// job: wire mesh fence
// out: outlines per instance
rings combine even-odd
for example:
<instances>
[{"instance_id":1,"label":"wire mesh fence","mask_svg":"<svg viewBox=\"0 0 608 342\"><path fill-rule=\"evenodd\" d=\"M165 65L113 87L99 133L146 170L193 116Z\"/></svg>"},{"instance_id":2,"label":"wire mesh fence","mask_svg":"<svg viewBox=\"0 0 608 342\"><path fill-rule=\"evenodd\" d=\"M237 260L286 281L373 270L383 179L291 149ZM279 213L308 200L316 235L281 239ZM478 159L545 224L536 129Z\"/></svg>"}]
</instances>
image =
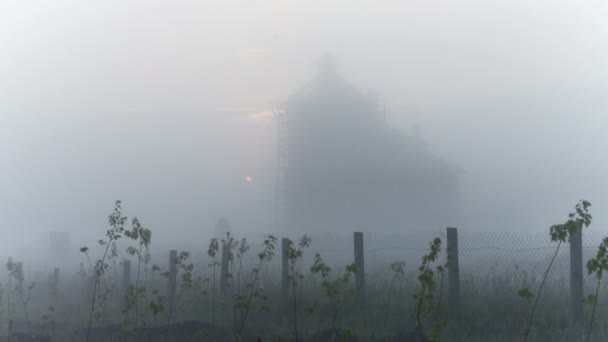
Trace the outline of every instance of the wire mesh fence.
<instances>
[{"instance_id":1,"label":"wire mesh fence","mask_svg":"<svg viewBox=\"0 0 608 342\"><path fill-rule=\"evenodd\" d=\"M554 322L570 317L570 243L563 243L557 252L558 244L550 240L549 234L540 234L505 232L469 232L460 230L458 234L458 244L460 281L461 313L467 317L475 317L469 321L474 327L478 322L495 327L505 324L505 330L521 327L520 320L528 311L528 301L518 298L517 291L525 287L536 293L544 273L555 254L555 261L550 272L539 310L547 321ZM363 232L365 282L370 314L381 317L375 324L404 321L403 317L410 317L416 304L413 295L421 288L417 280L418 268L433 239L442 239L442 250L435 265L446 262L447 232L443 229L393 234L378 232ZM312 241L297 264L297 271L304 275L298 295L306 306L323 299L323 288L319 286L319 277L312 274L310 270L317 252L332 269L331 277L335 279L344 274L346 266L355 262L355 244L353 232L309 235ZM273 259L263 262L255 286L261 286L278 309L283 307L285 297L283 292L281 236L277 236ZM258 254L263 248L264 235L235 235L238 241L245 237L250 248L242 259L234 259L230 274L243 290L260 264ZM194 264L193 279L204 278L208 280L215 279L218 295L222 293L220 289L220 266L216 266L213 279L213 261L208 254L208 241L190 241L190 244L179 244L178 252L187 251L192 254L185 262ZM168 277L164 273L169 270L169 249L151 245L152 258L146 272L142 269L140 283L163 295L169 287ZM65 269L66 265L56 265L62 268L59 292L69 293L67 304L77 308L91 299L91 283L82 282L83 276ZM583 232L583 263L595 255L598 246L607 232L588 229ZM137 258L123 254L115 259L106 277L117 284L121 284L123 258L131 258L132 283L138 267ZM42 298L43 308L54 299L45 286L49 273L41 272L33 280L43 285L35 289L39 293L32 298ZM608 284L602 284L597 317L608 317L608 303L602 300L608 295ZM395 262L404 262L405 275L395 287L391 282L394 275L390 265ZM443 299L443 308L450 308L449 279L445 279L443 286L438 286L438 293ZM596 279L584 272L584 295L592 294L595 289ZM201 283L207 294L201 297L201 302L208 302L211 291L211 281ZM90 266L83 254L77 252L86 271ZM221 237L215 261L221 263ZM297 244L300 235L286 236ZM161 271L151 272L152 265L160 266ZM295 291L290 287L288 295L295 297ZM116 297L115 303L123 303L122 298ZM8 274L0 272L0 277L8 278ZM178 288L183 278L177 277ZM80 262L76 259L72 260L76 267ZM127 245L123 244L118 248L123 251ZM356 287L353 278L349 286ZM98 256L91 255L93 263ZM511 321L504 323L506 316ZM26 275L27 283L32 279ZM31 270L26 262L25 269Z\"/></svg>"},{"instance_id":2,"label":"wire mesh fence","mask_svg":"<svg viewBox=\"0 0 608 342\"><path fill-rule=\"evenodd\" d=\"M559 245L550 240L549 233L541 234L506 232L470 232L459 230L458 235L460 284L462 295L473 295L508 289L516 293L518 288L536 288ZM405 263L406 278L414 284L422 256L429 250L429 243L438 236L443 242L442 251L437 262L446 262L446 230L408 232L402 234L375 232L363 232L366 287L383 287L392 276L391 263L401 261ZM306 248L298 265L298 271L311 279L310 268L314 261L315 254L319 254L332 269L333 277L343 273L346 266L354 263L354 238L352 233L314 234L309 236L312 241L310 247ZM567 294L570 288L570 245L564 242L560 247L547 281L547 289ZM281 288L282 260L281 237L277 237L275 255L271 261L262 263L259 283L266 287ZM208 278L212 271L212 261L208 254L207 242L191 243L180 248L191 253L188 263L194 263L194 275ZM257 255L261 250L264 236L251 234L247 236L234 236L238 240L246 238L250 248L239 266L245 275L260 264ZM607 232L588 229L583 232L583 263L595 255L598 246ZM153 244L151 265L156 264L167 271L169 262L169 251L156 249ZM596 279L584 272L584 291L587 295L595 289ZM54 267L62 267L62 274L68 276L72 273L66 265L50 265ZM601 285L601 293L608 292L608 282ZM220 262L222 251L218 251L215 261ZM296 243L301 236L288 236ZM38 272L38 277L42 282L45 276ZM134 271L136 268L136 260L132 260ZM88 265L81 255L83 262L85 269ZM31 270L26 263L26 271Z\"/></svg>"},{"instance_id":3,"label":"wire mesh fence","mask_svg":"<svg viewBox=\"0 0 608 342\"><path fill-rule=\"evenodd\" d=\"M462 292L466 292L473 288L490 290L495 287L508 285L514 289L537 286L555 253L555 260L547 279L548 288L567 291L570 285L570 247L568 243L562 243L557 251L558 243L551 241L548 234L539 234L504 232L465 232L458 232L459 263ZM422 231L402 234L364 233L365 275L369 286L386 281L392 274L390 264L402 260L406 266L406 272L410 277L414 277L423 256L428 251L430 242L437 237L441 238L443 245L438 262L445 262L446 232L442 231ZM353 234L337 234L309 235L312 240L310 247L305 249L298 269L307 274L317 252L336 273L342 272L346 266L354 262L354 247ZM608 232L594 231L589 230L583 233L583 262L594 256L601 240ZM265 266L265 275L273 278L275 284L280 280L281 264L280 240L278 240L275 258ZM596 283L596 279L584 272L585 292L592 291ZM259 237L249 239L253 250L259 245ZM254 258L249 258L247 266L253 266ZM296 243L299 237L292 235L291 239ZM608 290L608 284L601 289Z\"/></svg>"}]
</instances>

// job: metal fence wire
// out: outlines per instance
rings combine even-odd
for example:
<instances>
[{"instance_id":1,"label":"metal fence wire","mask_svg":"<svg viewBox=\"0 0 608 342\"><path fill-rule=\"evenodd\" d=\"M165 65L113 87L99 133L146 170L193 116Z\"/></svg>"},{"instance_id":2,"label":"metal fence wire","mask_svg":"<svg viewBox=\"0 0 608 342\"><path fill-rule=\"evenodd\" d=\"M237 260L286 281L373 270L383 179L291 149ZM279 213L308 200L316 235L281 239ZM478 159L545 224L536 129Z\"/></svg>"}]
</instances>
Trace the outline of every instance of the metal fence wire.
<instances>
[{"instance_id":1,"label":"metal fence wire","mask_svg":"<svg viewBox=\"0 0 608 342\"><path fill-rule=\"evenodd\" d=\"M557 243L550 240L549 234L538 234L507 232L474 232L458 231L459 263L461 286L465 292L469 286L481 287L490 290L494 286L510 286L514 288L531 287L539 283L557 248ZM446 230L439 231L423 231L400 234L389 234L373 232L364 233L365 274L367 283L372 286L376 282L384 282L392 275L390 264L397 261L405 262L406 273L410 276L414 276L424 254L428 252L431 241L438 236L442 241L442 250L437 263L446 261ZM299 266L303 273L309 273L315 254L319 253L323 259L337 274L343 272L346 266L354 262L354 245L353 234L337 234L308 235L312 240L310 247L305 250ZM570 279L570 243L562 243L547 280L548 287L558 290L568 290ZM594 256L602 239L608 232L594 231L588 230L583 233L583 263ZM275 258L265 266L266 275L280 280L281 264L281 242L279 238ZM585 292L592 291L597 281L585 271L584 276ZM249 239L253 250L261 244L258 236ZM290 236L296 244L300 236Z\"/></svg>"},{"instance_id":2,"label":"metal fence wire","mask_svg":"<svg viewBox=\"0 0 608 342\"><path fill-rule=\"evenodd\" d=\"M557 248L557 243L551 241L548 233L538 234L515 232L470 232L458 230L458 239L460 282L461 292L465 294L471 292L477 293L508 289L515 290L527 287L534 289L539 283ZM447 242L446 229L441 230L409 232L401 234L390 234L378 232L363 232L366 287L385 286L392 276L391 263L401 261L405 263L405 271L408 279L415 279L423 256L428 252L431 241L438 236L442 241L442 251L436 264L445 263ZM333 277L343 273L347 265L354 263L354 240L353 233L309 234L312 241L310 247L306 248L301 259L298 263L298 270L307 277L312 277L310 270L316 253L332 268ZM547 290L567 292L570 287L570 243L562 243L547 280ZM282 266L281 255L281 237L277 236L275 255L273 259L262 266L260 282L265 286L280 287ZM246 238L251 248L243 261L244 273L256 267L258 262L257 253L261 250L264 237L259 235L235 236L236 239ZM583 232L583 264L595 255L599 244L607 232L588 229ZM187 250L191 251L190 262L195 263L195 273L205 276L211 271L208 265L212 262L207 255L207 246L193 245ZM596 279L588 274L584 268L584 293L588 294L595 289ZM166 267L168 263L168 251L159 251L153 257L153 263ZM285 236L297 243L301 235ZM600 290L608 292L608 281ZM218 260L221 256L219 251Z\"/></svg>"}]
</instances>

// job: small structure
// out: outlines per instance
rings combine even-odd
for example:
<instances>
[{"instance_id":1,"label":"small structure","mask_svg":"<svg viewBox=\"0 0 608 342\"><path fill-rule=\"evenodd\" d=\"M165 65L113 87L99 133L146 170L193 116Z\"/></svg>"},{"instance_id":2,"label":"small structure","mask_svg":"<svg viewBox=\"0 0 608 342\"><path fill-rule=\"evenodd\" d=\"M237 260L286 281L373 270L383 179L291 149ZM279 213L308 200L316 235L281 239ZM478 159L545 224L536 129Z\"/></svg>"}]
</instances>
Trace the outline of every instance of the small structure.
<instances>
[{"instance_id":1,"label":"small structure","mask_svg":"<svg viewBox=\"0 0 608 342\"><path fill-rule=\"evenodd\" d=\"M416 135L407 135L389 126L376 95L359 92L337 74L332 57L324 57L319 64L319 72L310 82L290 97L279 113L277 216L281 230L293 232L380 231L402 231L406 229L424 229L444 227L453 224L458 215L459 170L430 153Z\"/></svg>"}]
</instances>

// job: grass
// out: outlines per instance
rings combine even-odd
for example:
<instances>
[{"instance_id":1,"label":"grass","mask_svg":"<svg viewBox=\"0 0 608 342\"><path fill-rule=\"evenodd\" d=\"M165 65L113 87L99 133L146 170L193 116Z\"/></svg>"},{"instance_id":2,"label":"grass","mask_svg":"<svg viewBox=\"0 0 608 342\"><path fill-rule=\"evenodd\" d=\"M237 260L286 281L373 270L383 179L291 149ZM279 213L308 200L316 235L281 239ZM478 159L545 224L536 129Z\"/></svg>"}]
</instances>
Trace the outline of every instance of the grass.
<instances>
[{"instance_id":1,"label":"grass","mask_svg":"<svg viewBox=\"0 0 608 342\"><path fill-rule=\"evenodd\" d=\"M462 274L462 292L460 314L457 320L450 321L443 332L441 341L520 341L530 307L528 302L516 295L524 281L532 288L539 285L540 278L532 279L521 269L514 269L509 274L491 275ZM358 307L353 299L347 301L335 324L340 329L347 329L363 340L386 340L395 335L415 331L416 325L414 293L419 290L415 272L406 266L406 273L391 290L390 263L386 263L386 272L370 272L367 283L367 304L363 307ZM529 341L576 341L573 330L569 323L569 300L567 290L560 282L552 279L547 284L537 310L537 317ZM287 337L291 332L292 317L289 304L284 303L278 277L266 277L264 287L265 300L257 300L252 303L249 321L243 335L278 336ZM313 275L304 266L303 271L304 277L297 288L300 323L300 340L307 341L317 333L331 329L332 313L321 292L321 278ZM70 282L59 289L57 302L52 319L58 323L67 323L61 333L69 335L73 331L86 327L87 309L82 304L86 302L86 283ZM189 299L175 315L175 322L196 320L212 323L212 283L208 281L200 283L200 287L186 294ZM140 327L152 327L166 321L166 312L155 318L146 305L152 298L151 291L156 289L164 294L167 279L157 272L142 277L142 285L148 289L148 297L140 299L142 310ZM111 293L102 316L92 326L119 324L122 317L123 300L118 294ZM601 301L608 293L604 285L600 290L593 341L608 340L607 325L604 318L608 316L608 307ZM29 314L32 320L42 322L48 310L44 285L33 289ZM232 330L232 299L217 294L216 320L220 329ZM207 266L207 262L194 262L193 278L208 279L212 271ZM102 284L106 286L121 280L108 277ZM25 313L17 310L13 315L22 320ZM584 322L588 321L591 310L585 310ZM391 305L385 305L389 288ZM444 302L440 314L444 316L447 311ZM264 304L268 306L268 312L258 310Z\"/></svg>"},{"instance_id":2,"label":"grass","mask_svg":"<svg viewBox=\"0 0 608 342\"><path fill-rule=\"evenodd\" d=\"M121 325L127 315L143 329L160 327L169 321L180 322L199 321L208 329L196 336L210 336L217 332L236 340L244 340L252 336L263 336L265 340L283 340L294 337L296 319L299 341L317 341L320 335L355 336L361 341L388 341L418 333L421 316L416 314L421 300L414 296L421 291L419 256L382 262L377 259L366 265L367 301L361 306L353 296L341 296L339 316L334 302L327 297L328 286L334 278L342 275L347 264L331 253L319 253L335 273L330 279L321 272L312 272L312 256L319 252L314 237L305 253L299 254L292 266L292 277L299 281L289 289L292 297L286 298L280 282L280 252L274 253L274 242L249 240L252 256L233 264L233 273L243 274L243 288L223 294L217 290L217 259L212 251L217 251L217 240L213 240L207 258L203 250L189 254L188 264L182 270L187 277L177 277L176 286L180 291L180 310L167 310L167 279L159 267L143 267L138 277L138 295L129 297L131 307L134 299L139 310L125 311L125 298L121 290L120 263L107 263L102 274L84 266L59 288L52 282L31 288L27 310L6 306L14 283L5 284L0 292L0 333L7 334L7 313L18 319L30 318L34 322L45 325L45 333L65 340L86 330L90 319L92 328L113 326L112 330L128 334L134 327ZM448 320L446 299L425 318L426 328L433 321L446 320L447 324L441 331L440 340L458 342L522 342L527 329L532 305L531 301L517 296L521 288L537 289L543 280L543 272L553 251L548 248L542 258L528 259L528 267L516 266L505 259L478 261L474 267L461 268L461 298L457 316ZM548 275L542 295L535 308L535 319L527 341L575 342L584 341L583 326L588 327L593 310L586 308L581 326L570 324L568 282L556 271ZM608 297L608 286L605 281L598 289L595 319L589 341L608 341L608 307L602 299ZM138 253L128 253L126 249L118 247L114 258L141 258L142 248L137 249ZM447 298L447 286L430 286L424 291L431 291L434 298ZM425 268L430 271L442 263L443 257L439 251ZM353 281L340 284L340 293L353 290ZM166 259L168 255L155 255L146 265ZM235 314L238 310L242 318L235 335ZM403 268L395 278L395 262L401 261ZM246 301L235 300L235 293L246 293ZM557 257L556 265L563 268L564 259ZM152 242L147 241L146 249L154 250ZM88 265L88 259L73 261ZM103 308L95 307L93 301L103 304ZM138 231L146 231L137 221ZM239 275L235 280L238 285L242 281ZM92 306L98 314L91 316ZM595 291L595 283L587 285ZM436 271L431 277L440 277ZM297 295L297 308L293 300Z\"/></svg>"}]
</instances>

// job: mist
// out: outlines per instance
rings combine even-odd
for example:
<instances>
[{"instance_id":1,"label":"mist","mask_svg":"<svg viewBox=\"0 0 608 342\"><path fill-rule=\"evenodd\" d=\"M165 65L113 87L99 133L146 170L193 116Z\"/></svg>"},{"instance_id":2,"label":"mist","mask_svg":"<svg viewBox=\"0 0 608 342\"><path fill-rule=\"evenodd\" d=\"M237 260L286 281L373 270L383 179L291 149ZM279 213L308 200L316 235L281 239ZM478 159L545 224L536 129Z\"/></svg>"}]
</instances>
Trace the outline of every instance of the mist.
<instances>
[{"instance_id":1,"label":"mist","mask_svg":"<svg viewBox=\"0 0 608 342\"><path fill-rule=\"evenodd\" d=\"M226 219L234 236L292 236L309 232L350 234L354 231L373 233L430 234L450 226L465 234L511 232L543 236L583 199L592 203L594 231L605 232L608 221L608 153L608 97L604 94L608 86L608 5L600 1L576 2L561 0L548 2L512 1L277 1L2 1L0 5L0 227L5 237L0 243L0 257L42 263L49 271L49 232L68 232L70 254L62 262L78 256L80 246L93 246L105 233L115 200L121 200L129 217L135 216L154 233L155 252L164 257L168 249L194 249L194 256L205 254L210 237L218 237L218 221ZM312 157L295 160L291 175L319 174L313 185L341 194L337 200L317 194L291 201L291 218L278 225L279 159L278 112L295 108L292 100L323 75L322 56L331 56L337 79L383 117L378 136L358 135L347 115L343 125L322 117L319 128L299 132L300 150ZM363 186L379 175L366 167L409 149L415 142L415 154L446 166L457 177L455 192L437 192L425 202L413 195L401 204L398 192L365 192ZM341 151L363 151L376 158L334 170L320 161L330 149L321 138L346 144ZM335 182L321 183L331 177L359 187L360 208L341 206L345 188ZM412 180L403 192L437 182L428 175ZM336 99L327 109L349 108L355 104ZM320 213L344 210L346 220L340 221ZM378 213L392 205L406 207L386 212L390 219ZM310 213L292 203L312 203ZM404 144L383 144L394 137Z\"/></svg>"},{"instance_id":2,"label":"mist","mask_svg":"<svg viewBox=\"0 0 608 342\"><path fill-rule=\"evenodd\" d=\"M416 128L432 153L462 169L461 190L462 229L541 231L582 197L594 203L598 225L605 224L606 186L602 179L608 169L608 160L604 152L607 102L602 94L607 79L605 6L599 3L584 5L558 1L548 5L513 2L487 4L482 1L389 3L359 2L310 3L306 6L288 2L101 2L86 4L62 0L51 4L6 2L2 4L1 114L2 212L4 230L21 229L42 233L51 230L68 230L77 234L96 231L102 225L115 198L123 200L163 237L197 237L221 217L230 217L239 230L262 232L271 229L276 131L271 112L314 75L316 58L327 52L336 57L338 72L359 90L373 89L381 98L390 125L406 133ZM242 180L247 176L254 178L250 184Z\"/></svg>"}]
</instances>

